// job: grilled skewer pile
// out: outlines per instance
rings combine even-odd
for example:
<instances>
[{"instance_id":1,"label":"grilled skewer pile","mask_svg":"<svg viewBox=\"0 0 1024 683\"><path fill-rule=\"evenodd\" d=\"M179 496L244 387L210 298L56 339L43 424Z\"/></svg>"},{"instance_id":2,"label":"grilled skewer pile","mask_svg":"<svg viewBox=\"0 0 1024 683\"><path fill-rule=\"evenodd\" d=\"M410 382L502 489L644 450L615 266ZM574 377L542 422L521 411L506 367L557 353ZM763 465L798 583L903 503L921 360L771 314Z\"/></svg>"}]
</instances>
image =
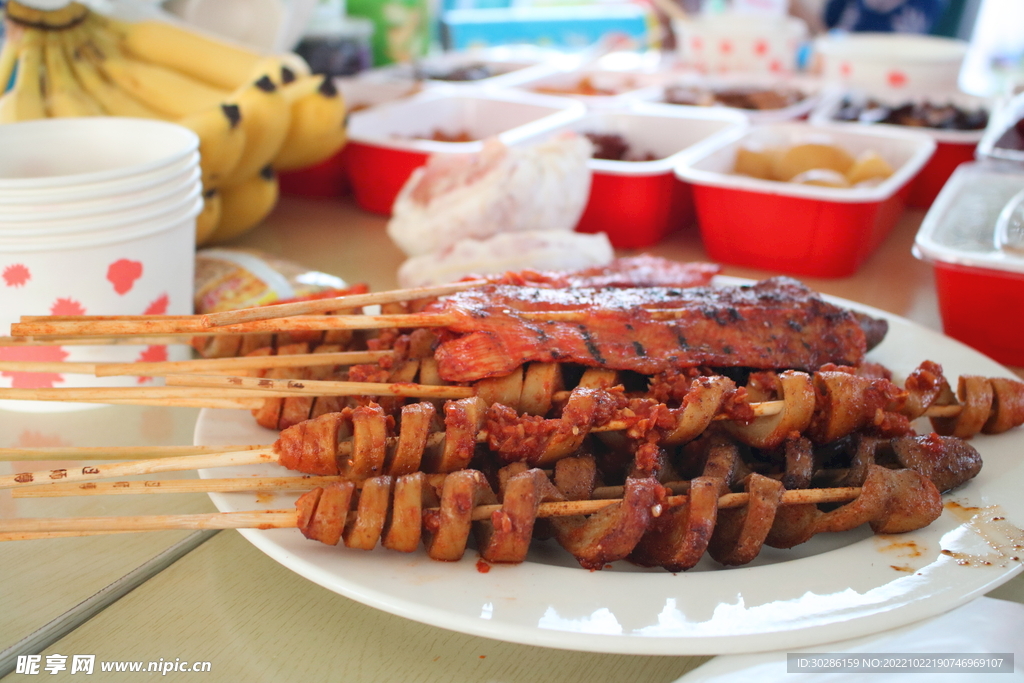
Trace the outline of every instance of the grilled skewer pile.
<instances>
[{"instance_id":1,"label":"grilled skewer pile","mask_svg":"<svg viewBox=\"0 0 1024 683\"><path fill-rule=\"evenodd\" d=\"M638 261L621 273L515 276L411 305L384 298L384 315L310 315L355 308L352 298L277 309L285 320L259 309L198 320L26 320L11 331L34 336L205 333L204 339L227 340L217 351L278 358L313 351L318 354L367 351L379 354L374 364L260 370L260 377L168 377L168 384L210 383L270 397L253 411L261 425L282 430L274 447L230 454L230 464L271 461L303 473L332 479L300 496L296 513L273 525L298 527L311 539L358 548L386 547L410 552L424 542L431 558L448 560L461 558L474 525L483 558L498 562L522 562L533 536L555 537L584 567L595 569L620 558L677 571L692 567L706 552L723 565L743 564L755 558L763 544L789 548L822 531L846 530L868 522L880 534L927 526L941 512L940 493L970 480L981 468L980 456L963 439L982 433L999 433L1024 423L1024 383L1003 378L961 377L955 393L937 364L926 361L900 386L863 355L885 335L885 324L829 304L793 280L777 279L741 288L636 287ZM95 468L83 473L24 473L0 484L13 486L217 465L210 459ZM916 438L911 422L929 416L936 434ZM270 337L276 326L291 330L287 339ZM591 499L614 488L614 501ZM846 503L825 511L822 503ZM706 281L713 269L697 270Z\"/></svg>"}]
</instances>

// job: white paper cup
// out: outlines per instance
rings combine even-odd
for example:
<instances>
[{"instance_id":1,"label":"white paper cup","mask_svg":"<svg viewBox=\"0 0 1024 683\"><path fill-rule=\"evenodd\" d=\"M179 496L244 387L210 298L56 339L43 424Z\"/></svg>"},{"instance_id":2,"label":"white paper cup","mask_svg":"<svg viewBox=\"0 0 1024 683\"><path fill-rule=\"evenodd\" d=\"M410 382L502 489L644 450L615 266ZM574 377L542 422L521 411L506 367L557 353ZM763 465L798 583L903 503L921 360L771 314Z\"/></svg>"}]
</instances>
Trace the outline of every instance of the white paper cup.
<instances>
[{"instance_id":1,"label":"white paper cup","mask_svg":"<svg viewBox=\"0 0 1024 683\"><path fill-rule=\"evenodd\" d=\"M816 66L825 80L875 91L888 89L914 93L947 92L958 89L959 75L968 45L965 41L933 36L868 32L827 36L819 38L814 43Z\"/></svg>"},{"instance_id":2,"label":"white paper cup","mask_svg":"<svg viewBox=\"0 0 1024 683\"><path fill-rule=\"evenodd\" d=\"M202 171L197 167L192 167L175 175L170 179L150 188L82 201L23 203L11 204L0 201L0 221L46 221L72 219L78 219L91 215L107 214L113 210L122 211L141 207L166 198L172 193L179 191L200 181Z\"/></svg>"},{"instance_id":3,"label":"white paper cup","mask_svg":"<svg viewBox=\"0 0 1024 683\"><path fill-rule=\"evenodd\" d=\"M0 285L4 293L4 304L0 312L0 330L7 334L8 326L24 315L134 315L150 313L191 314L193 309L195 220L203 204L200 197L155 220L92 233L80 233L67 238L54 237L0 242ZM7 360L29 360L106 362L132 362L142 360L182 360L190 356L187 346L67 346L22 346L0 347L0 358ZM22 388L105 386L109 387L154 386L154 380L131 377L96 378L89 375L1 372L0 386ZM0 409L39 412L78 410L95 404L37 401L0 401Z\"/></svg>"},{"instance_id":4,"label":"white paper cup","mask_svg":"<svg viewBox=\"0 0 1024 683\"><path fill-rule=\"evenodd\" d=\"M86 203L106 201L115 201L121 197L143 191L152 191L185 174L191 174L199 165L200 158L198 152L193 153L162 168L120 179L72 185L62 188L52 188L0 189L0 206L17 206L42 204L51 205L73 203Z\"/></svg>"},{"instance_id":5,"label":"white paper cup","mask_svg":"<svg viewBox=\"0 0 1024 683\"><path fill-rule=\"evenodd\" d=\"M800 46L809 33L806 23L794 17L776 17L757 15L728 13L719 15L701 15L689 20L673 20L672 25L677 38L679 56L684 62L704 73L751 72L780 74L792 73L796 70Z\"/></svg>"},{"instance_id":6,"label":"white paper cup","mask_svg":"<svg viewBox=\"0 0 1024 683\"><path fill-rule=\"evenodd\" d=\"M26 216L17 216L18 220L10 220L0 212L0 240L8 240L12 238L24 238L33 239L52 235L67 236L109 231L113 228L135 225L156 219L190 205L202 192L202 186L197 176L192 182L169 188L162 196L134 208L111 210L103 212L87 212L75 217L51 220L33 220Z\"/></svg>"},{"instance_id":7,"label":"white paper cup","mask_svg":"<svg viewBox=\"0 0 1024 683\"><path fill-rule=\"evenodd\" d=\"M71 188L78 185L122 179L131 179L140 174L162 170L198 150L198 137L191 130L173 123L153 120L115 117L45 119L7 124L0 128L0 189L14 191L44 188Z\"/></svg>"}]
</instances>

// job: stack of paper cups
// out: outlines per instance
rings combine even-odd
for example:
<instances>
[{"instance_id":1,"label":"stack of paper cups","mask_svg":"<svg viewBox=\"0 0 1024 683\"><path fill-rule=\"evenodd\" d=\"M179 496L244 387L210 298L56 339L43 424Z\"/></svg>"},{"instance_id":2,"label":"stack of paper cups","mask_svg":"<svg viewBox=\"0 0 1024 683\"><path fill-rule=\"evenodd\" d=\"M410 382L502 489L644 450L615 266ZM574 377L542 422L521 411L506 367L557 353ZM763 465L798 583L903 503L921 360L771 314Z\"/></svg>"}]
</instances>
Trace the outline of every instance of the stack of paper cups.
<instances>
[{"instance_id":1,"label":"stack of paper cups","mask_svg":"<svg viewBox=\"0 0 1024 683\"><path fill-rule=\"evenodd\" d=\"M0 126L0 307L0 333L6 334L10 324L30 315L102 315L191 314L192 306L196 217L203 207L197 136L186 128L162 121L106 117L47 119ZM188 358L187 346L156 343L101 345L61 344L18 344L7 341L0 345L0 360L125 362ZM125 377L98 378L85 374L0 371L0 387L31 388L90 386L143 386L154 383L153 378ZM83 404L35 401L0 401L0 408L38 411L75 409Z\"/></svg>"}]
</instances>

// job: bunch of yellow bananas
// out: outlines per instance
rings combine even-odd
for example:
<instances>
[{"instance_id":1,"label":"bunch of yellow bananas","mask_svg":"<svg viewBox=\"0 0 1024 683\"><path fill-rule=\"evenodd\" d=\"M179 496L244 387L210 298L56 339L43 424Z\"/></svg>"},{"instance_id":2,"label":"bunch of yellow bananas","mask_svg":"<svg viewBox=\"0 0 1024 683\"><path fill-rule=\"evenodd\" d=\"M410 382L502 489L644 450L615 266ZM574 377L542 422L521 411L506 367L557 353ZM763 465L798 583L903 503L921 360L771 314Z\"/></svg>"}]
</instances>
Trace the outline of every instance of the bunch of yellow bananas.
<instances>
[{"instance_id":1,"label":"bunch of yellow bananas","mask_svg":"<svg viewBox=\"0 0 1024 683\"><path fill-rule=\"evenodd\" d=\"M293 54L267 57L160 20L124 23L96 13L76 2L54 11L34 10L13 0L7 4L7 37L0 54L0 123L50 117L107 115L165 119L187 126L199 135L205 206L197 221L197 244L230 240L259 223L276 204L278 193L276 172L309 167L332 156L345 144L345 103L329 77L310 74L304 62Z\"/></svg>"}]
</instances>

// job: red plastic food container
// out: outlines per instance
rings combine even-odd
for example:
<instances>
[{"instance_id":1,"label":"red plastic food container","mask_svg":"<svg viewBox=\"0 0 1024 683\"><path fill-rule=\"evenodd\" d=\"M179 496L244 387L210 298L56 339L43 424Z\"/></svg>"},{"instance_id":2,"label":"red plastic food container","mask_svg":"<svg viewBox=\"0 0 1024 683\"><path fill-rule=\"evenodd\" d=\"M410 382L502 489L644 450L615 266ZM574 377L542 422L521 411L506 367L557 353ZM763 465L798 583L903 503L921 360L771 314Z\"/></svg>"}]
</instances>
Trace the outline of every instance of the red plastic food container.
<instances>
[{"instance_id":1,"label":"red plastic food container","mask_svg":"<svg viewBox=\"0 0 1024 683\"><path fill-rule=\"evenodd\" d=\"M576 229L581 232L606 233L612 245L618 248L644 248L655 244L671 231L691 224L694 218L692 193L688 185L675 176L675 168L687 155L702 144L714 143L715 138L747 127L744 115L723 109L645 107L638 105L633 109L595 111L557 129L601 136L618 136L610 140L627 144L626 156L635 158L654 157L644 161L591 159L592 184L587 206Z\"/></svg>"},{"instance_id":2,"label":"red plastic food container","mask_svg":"<svg viewBox=\"0 0 1024 683\"><path fill-rule=\"evenodd\" d=\"M800 276L841 277L852 275L885 239L902 214L911 182L934 151L935 144L928 136L912 131L861 126L790 123L753 127L685 161L677 169L677 176L692 184L698 223L703 241L711 260ZM879 153L896 171L876 187L835 188L765 180L733 173L737 149L742 144L755 142L771 146L788 146L812 141L838 145L855 156L869 150Z\"/></svg>"},{"instance_id":3,"label":"red plastic food container","mask_svg":"<svg viewBox=\"0 0 1024 683\"><path fill-rule=\"evenodd\" d=\"M351 190L348 175L348 144L334 156L312 167L279 173L280 190L282 194L314 198L329 198L347 195ZM417 94L423 90L423 84L410 81L392 81L353 77L335 78L336 84L344 99L350 115L381 104Z\"/></svg>"},{"instance_id":4,"label":"red plastic food container","mask_svg":"<svg viewBox=\"0 0 1024 683\"><path fill-rule=\"evenodd\" d=\"M914 255L934 264L939 304L944 332L1007 365L1024 366L1024 256L1024 170L1015 171L971 163L960 166L943 189L922 224L915 241Z\"/></svg>"},{"instance_id":5,"label":"red plastic food container","mask_svg":"<svg viewBox=\"0 0 1024 683\"><path fill-rule=\"evenodd\" d=\"M974 160L976 149L984 134L985 129L969 130L954 130L923 127L912 128L931 136L936 143L936 151L912 184L907 202L910 208L929 208L948 179L959 165ZM916 97L891 92L873 98L894 105L898 105L914 101L926 101L936 104L947 103L974 110L981 108L988 112L990 108L990 101L957 91ZM817 123L834 122L834 118L843 98L848 96L867 97L860 91L835 91L823 99L812 115L811 120ZM870 124L874 126L902 129L906 127L892 124ZM848 125L865 125L858 122Z\"/></svg>"},{"instance_id":6,"label":"red plastic food container","mask_svg":"<svg viewBox=\"0 0 1024 683\"><path fill-rule=\"evenodd\" d=\"M585 110L583 105L572 100L512 91L493 91L482 89L438 87L416 96L353 114L350 120L347 150L348 176L358 205L365 210L389 216L395 198L413 170L423 165L431 153L473 153L481 151L484 138L496 136L505 144L512 145L542 134L554 127L582 116ZM464 137L469 141L453 141Z\"/></svg>"}]
</instances>

